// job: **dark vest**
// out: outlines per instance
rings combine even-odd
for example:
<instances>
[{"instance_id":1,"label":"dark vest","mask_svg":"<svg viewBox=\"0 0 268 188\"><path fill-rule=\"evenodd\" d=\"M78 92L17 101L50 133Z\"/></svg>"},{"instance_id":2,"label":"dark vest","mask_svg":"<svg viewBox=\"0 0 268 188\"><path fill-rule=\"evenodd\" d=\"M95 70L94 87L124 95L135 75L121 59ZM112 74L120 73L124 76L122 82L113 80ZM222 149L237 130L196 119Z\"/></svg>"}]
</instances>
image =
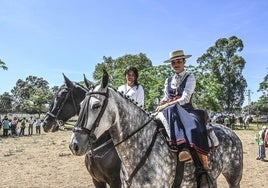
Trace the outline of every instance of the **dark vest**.
<instances>
[{"instance_id":1,"label":"dark vest","mask_svg":"<svg viewBox=\"0 0 268 188\"><path fill-rule=\"evenodd\" d=\"M183 93L187 80L188 76L189 78L189 73L183 80L179 86L175 89L171 88L171 83L172 77L169 77L168 80L168 89L167 87L168 93L168 97L170 101L175 100L181 97ZM190 102L183 105L181 106L188 111L188 110L192 110L193 109L192 102L192 97L191 95Z\"/></svg>"}]
</instances>

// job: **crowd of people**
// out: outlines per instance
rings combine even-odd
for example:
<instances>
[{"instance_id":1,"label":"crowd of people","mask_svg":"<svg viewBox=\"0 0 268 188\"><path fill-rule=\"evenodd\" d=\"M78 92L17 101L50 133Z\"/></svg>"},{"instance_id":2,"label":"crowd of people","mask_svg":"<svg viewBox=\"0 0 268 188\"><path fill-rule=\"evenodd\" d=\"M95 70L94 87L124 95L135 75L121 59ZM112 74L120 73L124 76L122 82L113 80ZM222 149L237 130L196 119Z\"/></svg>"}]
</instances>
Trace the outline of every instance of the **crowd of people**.
<instances>
[{"instance_id":1,"label":"crowd of people","mask_svg":"<svg viewBox=\"0 0 268 188\"><path fill-rule=\"evenodd\" d=\"M15 116L11 119L9 119L7 115L4 115L0 120L0 129L3 129L3 137L7 137L10 136L15 137L19 136L23 136L27 135L25 133L26 126L28 129L28 136L34 135L33 134L33 130L35 125L36 134L41 134L41 120L38 116L38 118L34 119L33 115L32 117L31 115L29 119L26 119L26 117L22 117L24 118L20 119L16 116Z\"/></svg>"}]
</instances>

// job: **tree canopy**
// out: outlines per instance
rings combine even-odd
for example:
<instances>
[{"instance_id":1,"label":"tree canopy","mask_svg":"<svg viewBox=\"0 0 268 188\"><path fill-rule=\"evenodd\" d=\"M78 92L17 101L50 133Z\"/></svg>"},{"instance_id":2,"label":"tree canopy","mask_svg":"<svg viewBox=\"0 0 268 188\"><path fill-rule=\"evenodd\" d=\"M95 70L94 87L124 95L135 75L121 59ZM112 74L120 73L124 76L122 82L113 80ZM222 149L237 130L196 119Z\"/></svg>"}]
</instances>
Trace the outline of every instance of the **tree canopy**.
<instances>
[{"instance_id":1,"label":"tree canopy","mask_svg":"<svg viewBox=\"0 0 268 188\"><path fill-rule=\"evenodd\" d=\"M254 102L249 106L246 107L252 112L259 114L267 115L268 113L268 73L264 78L264 79L259 85L259 89L258 91L262 92L262 95L257 102Z\"/></svg>"},{"instance_id":2,"label":"tree canopy","mask_svg":"<svg viewBox=\"0 0 268 188\"><path fill-rule=\"evenodd\" d=\"M8 70L8 68L4 62L0 59L0 68L2 68L4 70Z\"/></svg>"},{"instance_id":3,"label":"tree canopy","mask_svg":"<svg viewBox=\"0 0 268 188\"><path fill-rule=\"evenodd\" d=\"M243 41L235 36L233 36L229 38L222 38L217 40L214 46L208 48L208 50L202 56L197 59L197 63L199 64L198 68L201 74L208 75L210 76L202 78L206 81L209 80L214 82L211 83L220 89L220 94L217 90L215 97L224 111L231 112L241 109L242 105L244 101L244 95L247 84L245 79L242 74L246 62L242 57L237 54L243 50Z\"/></svg>"},{"instance_id":4,"label":"tree canopy","mask_svg":"<svg viewBox=\"0 0 268 188\"><path fill-rule=\"evenodd\" d=\"M48 82L42 78L40 78L36 76L28 76L25 81L24 81L20 79L17 81L16 86L10 91L13 95L14 102L13 107L13 111L22 112L26 112L31 114L33 113L37 113L39 114L46 111L47 110L45 106L50 100L52 97L52 93L49 89Z\"/></svg>"}]
</instances>

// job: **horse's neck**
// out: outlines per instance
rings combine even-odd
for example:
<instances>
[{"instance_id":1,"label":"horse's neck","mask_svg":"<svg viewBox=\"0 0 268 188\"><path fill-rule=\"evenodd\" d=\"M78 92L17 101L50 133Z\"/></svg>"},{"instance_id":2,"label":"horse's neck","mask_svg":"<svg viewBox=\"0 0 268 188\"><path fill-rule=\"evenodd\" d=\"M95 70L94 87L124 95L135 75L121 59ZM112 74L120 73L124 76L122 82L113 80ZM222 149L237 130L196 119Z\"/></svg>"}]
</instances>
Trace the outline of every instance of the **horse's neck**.
<instances>
[{"instance_id":1,"label":"horse's neck","mask_svg":"<svg viewBox=\"0 0 268 188\"><path fill-rule=\"evenodd\" d=\"M137 129L137 128L142 126L145 123L150 120L150 118L148 114L142 109L135 104L134 104L129 100L124 98L116 99L117 100L122 100L116 103L121 105L117 105L118 113L118 118L121 125L122 130L123 134L124 132L129 134L129 132L130 132Z\"/></svg>"},{"instance_id":2,"label":"horse's neck","mask_svg":"<svg viewBox=\"0 0 268 188\"><path fill-rule=\"evenodd\" d=\"M85 97L87 90L81 86L80 85L76 85L75 91L76 89L75 95L78 100L79 104L78 105L80 104Z\"/></svg>"},{"instance_id":3,"label":"horse's neck","mask_svg":"<svg viewBox=\"0 0 268 188\"><path fill-rule=\"evenodd\" d=\"M76 113L78 113L74 115L79 115L80 108L80 104L84 99L87 91L86 88L83 87L83 86L76 84L73 98L75 99L71 99L75 101L75 105L74 103L76 109Z\"/></svg>"},{"instance_id":4,"label":"horse's neck","mask_svg":"<svg viewBox=\"0 0 268 188\"><path fill-rule=\"evenodd\" d=\"M157 126L153 121L128 139L123 142L116 147L117 152L124 166L124 175L121 179L126 180L133 176L133 183L132 181L134 187L145 186L145 187L153 182L152 188L157 186L164 187L170 187L170 183L175 175L175 166L176 168L174 157L169 151L165 142L161 137L160 133L156 133ZM165 181L167 185L162 185L157 181L161 181L161 176L164 183ZM143 125L135 125L136 130ZM147 181L145 177L150 177L151 179ZM131 135L132 131L127 134ZM156 165L159 170L156 170ZM135 174L132 173L137 170ZM127 126L126 124L122 126ZM156 137L154 140L154 135Z\"/></svg>"},{"instance_id":5,"label":"horse's neck","mask_svg":"<svg viewBox=\"0 0 268 188\"><path fill-rule=\"evenodd\" d=\"M93 149L99 147L100 146L111 139L111 137L109 131L107 131L103 133L92 146L94 147L92 147Z\"/></svg>"}]
</instances>

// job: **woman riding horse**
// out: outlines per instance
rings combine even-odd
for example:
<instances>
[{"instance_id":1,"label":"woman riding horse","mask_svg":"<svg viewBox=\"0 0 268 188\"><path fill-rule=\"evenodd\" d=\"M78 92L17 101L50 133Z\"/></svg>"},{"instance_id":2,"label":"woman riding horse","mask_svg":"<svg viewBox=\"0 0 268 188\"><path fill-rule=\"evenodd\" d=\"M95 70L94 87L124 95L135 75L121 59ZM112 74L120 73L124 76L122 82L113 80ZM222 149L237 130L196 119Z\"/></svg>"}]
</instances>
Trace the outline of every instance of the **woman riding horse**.
<instances>
[{"instance_id":1,"label":"woman riding horse","mask_svg":"<svg viewBox=\"0 0 268 188\"><path fill-rule=\"evenodd\" d=\"M164 116L164 120L162 117L159 118L163 123L167 129L169 136L169 142L172 148L180 150L178 157L181 162L185 162L191 160L192 156L191 155L190 148L196 151L199 158L205 170L209 170L207 156L209 151L209 147L207 139L207 135L206 130L204 125L201 125L200 119L196 114L192 105L191 101L194 90L196 85L196 81L194 75L188 74L185 70L184 66L187 58L191 57L191 55L184 55L183 50L178 50L170 53L170 58L164 63L171 63L171 66L175 72L174 75L166 79L165 86L165 95L161 102L161 106L157 107L158 112L162 111L159 116ZM201 184L204 184L204 187L207 187L205 175L203 175Z\"/></svg>"}]
</instances>

